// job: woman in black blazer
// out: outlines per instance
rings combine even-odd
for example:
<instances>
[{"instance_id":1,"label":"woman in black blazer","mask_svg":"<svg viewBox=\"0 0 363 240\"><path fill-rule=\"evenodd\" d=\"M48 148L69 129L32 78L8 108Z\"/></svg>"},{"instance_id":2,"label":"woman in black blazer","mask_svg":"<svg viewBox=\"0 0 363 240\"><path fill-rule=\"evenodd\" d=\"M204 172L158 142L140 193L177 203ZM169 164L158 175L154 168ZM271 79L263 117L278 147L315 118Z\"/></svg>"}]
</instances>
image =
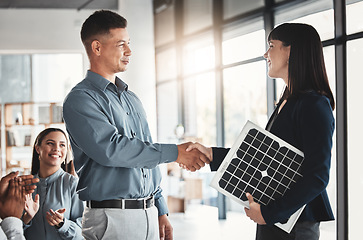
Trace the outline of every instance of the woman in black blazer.
<instances>
[{"instance_id":1,"label":"woman in black blazer","mask_svg":"<svg viewBox=\"0 0 363 240\"><path fill-rule=\"evenodd\" d=\"M278 26L269 33L268 40L269 48L264 56L268 64L268 75L272 78L280 78L284 80L286 87L266 127L267 130L304 152L305 159L302 168L302 178L282 197L264 206L254 202L251 194L247 196L250 202L250 209L245 209L247 216L257 223L256 240L279 240L283 239L304 240L319 239L319 222L334 220L326 189L328 183L331 159L332 138L334 130L335 122L332 111L334 110L335 104L328 80L323 55L321 40L315 29L311 25L292 23L286 23ZM208 148L198 143L189 146L188 149L198 148L212 161L210 165L211 170L217 170L227 153L229 149L216 147ZM307 205L290 234L273 225L279 222L284 222L295 212L305 204Z\"/></svg>"}]
</instances>

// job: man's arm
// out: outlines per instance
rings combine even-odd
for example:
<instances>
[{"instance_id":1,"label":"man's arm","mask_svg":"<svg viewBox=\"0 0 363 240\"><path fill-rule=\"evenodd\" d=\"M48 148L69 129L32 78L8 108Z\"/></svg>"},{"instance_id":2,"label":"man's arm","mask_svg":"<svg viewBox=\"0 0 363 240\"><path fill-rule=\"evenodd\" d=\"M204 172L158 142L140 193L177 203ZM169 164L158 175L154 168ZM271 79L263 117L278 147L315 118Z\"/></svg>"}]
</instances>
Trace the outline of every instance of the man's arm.
<instances>
[{"instance_id":1,"label":"man's arm","mask_svg":"<svg viewBox=\"0 0 363 240\"><path fill-rule=\"evenodd\" d=\"M85 92L79 91L69 95L65 101L63 107L63 113L67 129L73 142L77 145L77 147L88 156L101 165L109 167L142 168L153 168L162 163L172 162L178 160L195 169L199 169L202 164L203 159L203 155L195 151L191 154L184 154L184 147L178 147L174 144L153 144L144 142L137 138L130 138L119 132L116 127L112 124L113 119L109 119L105 113L108 110L103 108L97 101L102 101L101 99L97 99Z\"/></svg>"}]
</instances>

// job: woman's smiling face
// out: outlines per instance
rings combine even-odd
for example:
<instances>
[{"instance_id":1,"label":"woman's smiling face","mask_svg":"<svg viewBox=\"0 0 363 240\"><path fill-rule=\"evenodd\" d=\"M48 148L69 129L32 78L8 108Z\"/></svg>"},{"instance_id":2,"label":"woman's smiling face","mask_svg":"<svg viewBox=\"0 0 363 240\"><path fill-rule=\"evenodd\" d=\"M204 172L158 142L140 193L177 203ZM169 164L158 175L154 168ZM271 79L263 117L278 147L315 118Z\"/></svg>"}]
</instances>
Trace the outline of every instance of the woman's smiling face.
<instances>
[{"instance_id":1,"label":"woman's smiling face","mask_svg":"<svg viewBox=\"0 0 363 240\"><path fill-rule=\"evenodd\" d=\"M268 75L272 78L282 78L287 84L288 76L288 64L290 53L290 46L284 46L282 42L283 41L275 40L270 40L269 43L269 47L265 54L264 53L264 57L267 61L268 65Z\"/></svg>"},{"instance_id":2,"label":"woman's smiling face","mask_svg":"<svg viewBox=\"0 0 363 240\"><path fill-rule=\"evenodd\" d=\"M43 140L42 141L40 146L36 146L36 151L38 152L39 156L40 165L51 167L60 167L62 162L64 161L67 155L67 142L66 138L62 132L56 131L55 132L51 132L45 136Z\"/></svg>"}]
</instances>

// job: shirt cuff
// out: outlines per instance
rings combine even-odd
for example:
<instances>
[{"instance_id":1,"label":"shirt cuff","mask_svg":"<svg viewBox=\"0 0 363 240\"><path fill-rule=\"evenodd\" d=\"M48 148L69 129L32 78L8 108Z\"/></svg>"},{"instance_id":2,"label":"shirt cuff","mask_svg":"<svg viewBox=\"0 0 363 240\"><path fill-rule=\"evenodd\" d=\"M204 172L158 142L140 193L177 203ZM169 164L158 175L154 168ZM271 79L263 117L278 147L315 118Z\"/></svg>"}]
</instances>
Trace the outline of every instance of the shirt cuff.
<instances>
[{"instance_id":1,"label":"shirt cuff","mask_svg":"<svg viewBox=\"0 0 363 240\"><path fill-rule=\"evenodd\" d=\"M67 229L68 230L70 226L70 221L68 219L64 218L63 217L64 224L58 229L56 230L60 233L65 233Z\"/></svg>"},{"instance_id":2,"label":"shirt cuff","mask_svg":"<svg viewBox=\"0 0 363 240\"><path fill-rule=\"evenodd\" d=\"M1 223L1 227L8 238L8 239L12 239L12 237L18 236L22 236L23 234L23 226L22 222L19 218L13 217L8 217L4 219L3 219Z\"/></svg>"},{"instance_id":3,"label":"shirt cuff","mask_svg":"<svg viewBox=\"0 0 363 240\"><path fill-rule=\"evenodd\" d=\"M168 163L176 161L178 156L178 150L177 145L173 144L161 144L161 162L159 163Z\"/></svg>"},{"instance_id":4,"label":"shirt cuff","mask_svg":"<svg viewBox=\"0 0 363 240\"><path fill-rule=\"evenodd\" d=\"M158 211L158 216L162 216L163 215L168 214L168 208L166 203L164 197L159 197L161 198L155 199L155 206L157 207Z\"/></svg>"}]
</instances>

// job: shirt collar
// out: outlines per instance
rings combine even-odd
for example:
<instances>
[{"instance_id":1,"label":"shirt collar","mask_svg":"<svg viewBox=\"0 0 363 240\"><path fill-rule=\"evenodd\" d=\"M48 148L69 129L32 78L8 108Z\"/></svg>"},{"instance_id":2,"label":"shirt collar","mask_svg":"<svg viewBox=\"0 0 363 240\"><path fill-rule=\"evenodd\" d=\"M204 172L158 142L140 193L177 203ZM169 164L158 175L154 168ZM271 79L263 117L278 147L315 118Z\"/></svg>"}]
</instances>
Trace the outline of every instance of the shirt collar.
<instances>
[{"instance_id":1,"label":"shirt collar","mask_svg":"<svg viewBox=\"0 0 363 240\"><path fill-rule=\"evenodd\" d=\"M127 91L128 89L128 85L119 78L117 77L116 76L115 83L118 89L118 91L123 92L123 91Z\"/></svg>"},{"instance_id":2,"label":"shirt collar","mask_svg":"<svg viewBox=\"0 0 363 240\"><path fill-rule=\"evenodd\" d=\"M35 175L37 176L36 177L40 179L40 181L40 182L51 183L58 179L58 177L64 173L64 170L61 168L54 173L53 174L46 178L41 178L39 177L39 173Z\"/></svg>"},{"instance_id":3,"label":"shirt collar","mask_svg":"<svg viewBox=\"0 0 363 240\"><path fill-rule=\"evenodd\" d=\"M127 91L128 89L128 85L119 78L116 76L115 80L115 84L114 84L105 78L98 74L89 70L88 69L86 76L86 80L91 82L94 85L103 91L110 85L116 86L118 90L118 91L122 92L123 91Z\"/></svg>"}]
</instances>

